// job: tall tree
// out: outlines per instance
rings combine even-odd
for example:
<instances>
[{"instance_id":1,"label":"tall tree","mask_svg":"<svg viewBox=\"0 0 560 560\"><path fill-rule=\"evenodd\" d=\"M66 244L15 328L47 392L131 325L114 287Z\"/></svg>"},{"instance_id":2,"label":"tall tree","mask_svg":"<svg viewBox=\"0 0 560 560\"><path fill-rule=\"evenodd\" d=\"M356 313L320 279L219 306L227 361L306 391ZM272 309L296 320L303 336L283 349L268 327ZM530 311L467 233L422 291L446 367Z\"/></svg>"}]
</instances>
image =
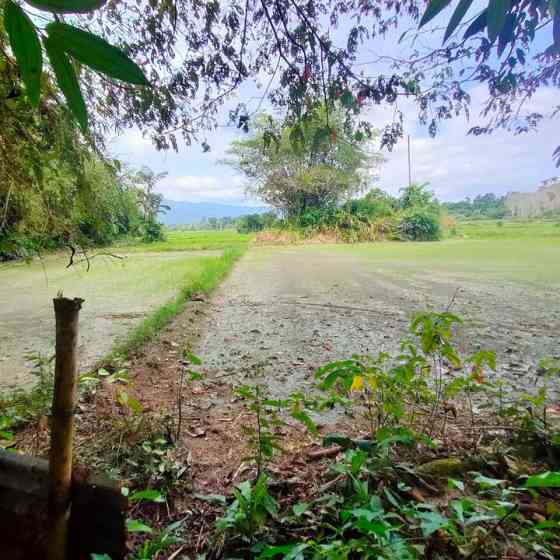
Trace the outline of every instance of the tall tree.
<instances>
[{"instance_id":1,"label":"tall tree","mask_svg":"<svg viewBox=\"0 0 560 560\"><path fill-rule=\"evenodd\" d=\"M163 204L164 196L160 193L155 192L156 185L169 174L166 172L155 173L150 167L145 166L133 174L132 180L137 189L139 201L143 211L144 217L147 222L153 222L157 221L157 215L161 212L171 210L168 205Z\"/></svg>"},{"instance_id":2,"label":"tall tree","mask_svg":"<svg viewBox=\"0 0 560 560\"><path fill-rule=\"evenodd\" d=\"M324 126L327 121L326 108L320 106L295 125L283 125L270 117L262 115L255 122L254 130L248 138L234 141L228 151L229 158L224 162L249 178L248 191L280 211L288 218L296 218L309 209L319 209L334 205L367 188L381 159L380 155L373 150L373 145L365 136L358 137L348 128L342 111L331 112L328 118L329 126Z\"/></svg>"}]
</instances>

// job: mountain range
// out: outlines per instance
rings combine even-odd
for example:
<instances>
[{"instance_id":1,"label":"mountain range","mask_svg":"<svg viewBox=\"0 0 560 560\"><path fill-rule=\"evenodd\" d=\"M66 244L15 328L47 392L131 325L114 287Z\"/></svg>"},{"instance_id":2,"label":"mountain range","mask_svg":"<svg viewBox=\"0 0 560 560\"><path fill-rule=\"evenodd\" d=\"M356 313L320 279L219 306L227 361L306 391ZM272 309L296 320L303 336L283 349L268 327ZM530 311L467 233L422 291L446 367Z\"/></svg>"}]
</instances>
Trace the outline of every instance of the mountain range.
<instances>
[{"instance_id":1,"label":"mountain range","mask_svg":"<svg viewBox=\"0 0 560 560\"><path fill-rule=\"evenodd\" d=\"M183 201L164 200L162 203L170 207L169 211L160 214L159 219L166 225L171 226L192 224L201 222L205 218L216 218L229 217L236 218L242 215L268 212L270 208L264 207L234 205L205 202L198 203Z\"/></svg>"}]
</instances>

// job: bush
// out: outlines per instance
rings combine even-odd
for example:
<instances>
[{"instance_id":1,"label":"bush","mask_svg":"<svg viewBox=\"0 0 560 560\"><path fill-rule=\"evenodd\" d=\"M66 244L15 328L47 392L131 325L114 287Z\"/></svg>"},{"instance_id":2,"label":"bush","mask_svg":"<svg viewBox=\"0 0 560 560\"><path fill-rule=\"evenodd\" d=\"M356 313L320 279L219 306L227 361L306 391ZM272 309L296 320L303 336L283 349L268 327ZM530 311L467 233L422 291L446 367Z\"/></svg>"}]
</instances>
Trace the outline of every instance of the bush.
<instances>
[{"instance_id":1,"label":"bush","mask_svg":"<svg viewBox=\"0 0 560 560\"><path fill-rule=\"evenodd\" d=\"M162 224L154 221L149 221L144 225L144 230L143 241L148 243L165 240L165 237Z\"/></svg>"},{"instance_id":2,"label":"bush","mask_svg":"<svg viewBox=\"0 0 560 560\"><path fill-rule=\"evenodd\" d=\"M277 224L278 220L274 212L267 212L265 213L257 213L240 216L237 221L237 229L238 233L245 234L263 231L265 229L273 227Z\"/></svg>"},{"instance_id":3,"label":"bush","mask_svg":"<svg viewBox=\"0 0 560 560\"><path fill-rule=\"evenodd\" d=\"M404 240L419 241L434 241L441 239L441 229L438 216L431 212L420 209L415 210L413 209L403 215L399 223L398 228L399 237Z\"/></svg>"}]
</instances>

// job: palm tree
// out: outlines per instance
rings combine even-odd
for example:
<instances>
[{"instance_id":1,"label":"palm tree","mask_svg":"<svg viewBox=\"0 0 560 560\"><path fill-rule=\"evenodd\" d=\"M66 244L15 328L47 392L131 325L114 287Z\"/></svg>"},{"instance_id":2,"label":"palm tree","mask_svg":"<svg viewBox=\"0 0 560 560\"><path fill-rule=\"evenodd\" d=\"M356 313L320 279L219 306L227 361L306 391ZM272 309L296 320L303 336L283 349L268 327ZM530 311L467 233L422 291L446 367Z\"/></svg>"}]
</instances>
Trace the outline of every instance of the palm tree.
<instances>
[{"instance_id":1,"label":"palm tree","mask_svg":"<svg viewBox=\"0 0 560 560\"><path fill-rule=\"evenodd\" d=\"M157 214L171 209L168 205L163 204L163 195L155 192L155 188L158 182L165 178L169 172L164 172L156 173L148 167L145 166L135 173L134 180L135 184L138 190L139 202L142 208L144 216L145 222L153 222L157 221Z\"/></svg>"}]
</instances>

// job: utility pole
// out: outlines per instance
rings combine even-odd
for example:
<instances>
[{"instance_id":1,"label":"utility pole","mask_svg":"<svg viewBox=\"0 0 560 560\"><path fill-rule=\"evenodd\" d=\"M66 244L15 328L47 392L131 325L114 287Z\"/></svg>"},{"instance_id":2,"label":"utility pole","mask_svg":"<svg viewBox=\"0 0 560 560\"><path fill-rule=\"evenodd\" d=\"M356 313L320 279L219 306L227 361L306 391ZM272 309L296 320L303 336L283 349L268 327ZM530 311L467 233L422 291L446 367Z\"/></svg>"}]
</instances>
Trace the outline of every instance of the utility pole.
<instances>
[{"instance_id":1,"label":"utility pole","mask_svg":"<svg viewBox=\"0 0 560 560\"><path fill-rule=\"evenodd\" d=\"M411 152L410 135L407 136L408 150L408 181L409 187L410 187L412 183L411 178Z\"/></svg>"}]
</instances>

